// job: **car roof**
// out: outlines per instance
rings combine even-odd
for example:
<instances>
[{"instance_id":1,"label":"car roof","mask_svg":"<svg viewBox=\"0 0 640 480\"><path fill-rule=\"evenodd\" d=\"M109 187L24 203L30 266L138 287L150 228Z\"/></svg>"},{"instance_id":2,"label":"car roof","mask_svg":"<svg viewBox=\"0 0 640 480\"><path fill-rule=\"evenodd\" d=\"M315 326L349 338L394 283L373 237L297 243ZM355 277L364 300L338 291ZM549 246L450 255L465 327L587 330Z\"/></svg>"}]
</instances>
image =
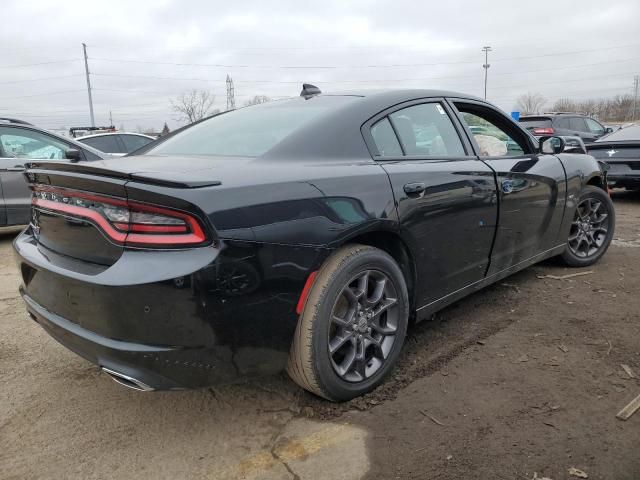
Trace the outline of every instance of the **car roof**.
<instances>
[{"instance_id":1,"label":"car roof","mask_svg":"<svg viewBox=\"0 0 640 480\"><path fill-rule=\"evenodd\" d=\"M82 136L77 138L77 140L82 140L90 138L100 137L107 136L130 135L139 136L150 139L155 140L155 138L151 136L144 134L132 132L104 132L106 133L101 133Z\"/></svg>"},{"instance_id":2,"label":"car roof","mask_svg":"<svg viewBox=\"0 0 640 480\"><path fill-rule=\"evenodd\" d=\"M25 122L21 123L12 122L10 123L0 123L1 127L24 129L36 131L53 137L65 142L72 144L79 148L87 150L103 159L109 158L109 155L101 151L86 144L79 142L75 139L63 136L45 129L29 124Z\"/></svg>"}]
</instances>

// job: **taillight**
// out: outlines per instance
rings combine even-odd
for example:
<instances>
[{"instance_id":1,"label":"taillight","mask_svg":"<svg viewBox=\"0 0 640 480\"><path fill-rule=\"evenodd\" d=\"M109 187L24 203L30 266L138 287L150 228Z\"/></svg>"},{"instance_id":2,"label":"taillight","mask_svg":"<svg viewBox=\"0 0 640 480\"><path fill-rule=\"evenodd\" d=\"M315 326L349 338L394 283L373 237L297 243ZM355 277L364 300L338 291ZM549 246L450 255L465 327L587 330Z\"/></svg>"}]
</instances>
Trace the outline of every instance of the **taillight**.
<instances>
[{"instance_id":1,"label":"taillight","mask_svg":"<svg viewBox=\"0 0 640 480\"><path fill-rule=\"evenodd\" d=\"M143 247L173 247L202 245L207 243L207 237L202 226L196 217L188 213L167 208L99 195L62 189L36 186L33 190L32 204L43 209L87 220L99 228L114 242L121 245Z\"/></svg>"},{"instance_id":2,"label":"taillight","mask_svg":"<svg viewBox=\"0 0 640 480\"><path fill-rule=\"evenodd\" d=\"M537 127L532 130L534 135L553 135L554 133L554 129L550 127Z\"/></svg>"}]
</instances>

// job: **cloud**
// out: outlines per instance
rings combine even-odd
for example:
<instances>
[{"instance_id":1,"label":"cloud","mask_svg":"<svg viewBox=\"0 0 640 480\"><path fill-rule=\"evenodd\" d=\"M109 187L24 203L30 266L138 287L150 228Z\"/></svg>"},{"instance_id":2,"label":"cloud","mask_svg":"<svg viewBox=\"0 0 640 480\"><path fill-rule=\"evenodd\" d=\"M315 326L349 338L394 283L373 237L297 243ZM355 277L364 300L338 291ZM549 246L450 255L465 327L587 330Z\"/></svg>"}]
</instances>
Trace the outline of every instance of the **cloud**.
<instances>
[{"instance_id":1,"label":"cloud","mask_svg":"<svg viewBox=\"0 0 640 480\"><path fill-rule=\"evenodd\" d=\"M640 14L640 2L624 0L607 4L599 0L582 0L578 9L571 0L557 0L551 9L539 10L520 2L503 0L477 1L416 2L411 0L347 1L330 0L314 5L291 1L267 2L156 1L152 3L115 0L105 3L36 1L16 1L3 2L3 27L0 31L0 115L21 117L50 128L89 123L81 43L87 43L97 123L107 123L111 110L115 123L130 129L162 126L165 120L174 127L169 100L189 89L207 89L216 94L216 107L225 108L225 75L234 77L237 105L257 94L274 97L297 95L302 82L317 82L324 92L368 88L441 88L483 95L482 45L491 45L488 98L506 110L511 110L517 96L525 92L539 92L551 101L564 96L583 98L630 92L634 73L640 73L640 48L636 24ZM40 64L22 67L9 65Z\"/></svg>"}]
</instances>

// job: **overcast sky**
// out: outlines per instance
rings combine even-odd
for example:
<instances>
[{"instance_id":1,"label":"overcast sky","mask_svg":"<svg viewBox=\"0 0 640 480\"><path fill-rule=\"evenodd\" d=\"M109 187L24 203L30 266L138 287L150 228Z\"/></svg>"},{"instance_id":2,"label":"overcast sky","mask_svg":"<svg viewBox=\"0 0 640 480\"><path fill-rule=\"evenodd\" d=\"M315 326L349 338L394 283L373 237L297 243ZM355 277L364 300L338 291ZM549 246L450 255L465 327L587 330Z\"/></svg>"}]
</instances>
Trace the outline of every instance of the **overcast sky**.
<instances>
[{"instance_id":1,"label":"overcast sky","mask_svg":"<svg viewBox=\"0 0 640 480\"><path fill-rule=\"evenodd\" d=\"M216 108L226 108L225 79L228 73L234 80L237 107L256 94L277 98L298 95L303 81L317 84L325 92L370 88L442 88L483 96L483 45L490 45L488 99L507 111L512 111L517 96L526 92L542 93L550 104L559 97L592 98L633 92L633 74L640 74L639 0L527 2L510 0L470 1L310 1L265 2L161 0L151 2L110 0L102 2L55 0L2 1L2 27L0 31L0 116L15 116L50 129L90 124L81 42L87 43L97 125L108 124L110 110L115 124L135 131L138 127L160 129L165 121L173 128L179 125L170 107L170 99L190 89L207 89L216 95Z\"/></svg>"}]
</instances>

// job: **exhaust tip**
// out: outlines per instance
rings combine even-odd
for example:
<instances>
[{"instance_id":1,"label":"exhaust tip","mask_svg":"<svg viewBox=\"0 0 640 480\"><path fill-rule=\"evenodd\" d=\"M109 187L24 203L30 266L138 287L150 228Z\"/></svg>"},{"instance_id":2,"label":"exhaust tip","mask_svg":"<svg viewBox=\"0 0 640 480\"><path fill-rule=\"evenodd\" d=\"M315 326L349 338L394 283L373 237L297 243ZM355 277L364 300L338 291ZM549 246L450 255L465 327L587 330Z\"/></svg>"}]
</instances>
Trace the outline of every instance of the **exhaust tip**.
<instances>
[{"instance_id":1,"label":"exhaust tip","mask_svg":"<svg viewBox=\"0 0 640 480\"><path fill-rule=\"evenodd\" d=\"M156 390L141 381L129 376L115 371L105 367L101 367L101 370L109 376L113 380L117 383L128 388L139 391L151 391Z\"/></svg>"}]
</instances>

